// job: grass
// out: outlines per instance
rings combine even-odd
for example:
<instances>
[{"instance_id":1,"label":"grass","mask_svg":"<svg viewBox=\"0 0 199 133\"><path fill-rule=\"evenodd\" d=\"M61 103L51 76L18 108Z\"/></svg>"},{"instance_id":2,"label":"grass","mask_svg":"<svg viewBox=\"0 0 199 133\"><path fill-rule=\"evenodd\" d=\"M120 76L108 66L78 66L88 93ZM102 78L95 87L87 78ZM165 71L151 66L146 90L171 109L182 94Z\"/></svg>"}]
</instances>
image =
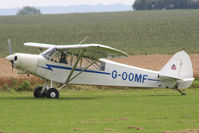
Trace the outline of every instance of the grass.
<instances>
[{"instance_id":1,"label":"grass","mask_svg":"<svg viewBox=\"0 0 199 133\"><path fill-rule=\"evenodd\" d=\"M135 11L125 12L103 13L91 13L73 14L51 15L18 16L0 16L0 57L8 56L8 51L7 42L8 38L12 39L14 52L22 52L37 53L37 50L28 47L24 47L22 43L31 41L35 42L61 44L77 44L87 36L89 37L85 43L99 43L111 46L122 50L132 55L137 54L154 54L158 53L163 54L172 54L184 48L190 53L198 53L199 49L198 45L199 39L199 10L166 10L162 11Z\"/></svg>"},{"instance_id":2,"label":"grass","mask_svg":"<svg viewBox=\"0 0 199 133\"><path fill-rule=\"evenodd\" d=\"M1 107L0 120L0 133L21 133L25 132L30 133L40 132L45 133L60 133L71 132L100 133L105 132L124 133L138 132L147 133L151 133L167 131L176 131L186 129L199 129L199 118L198 114L199 106L198 102L199 100L199 89L186 89L187 96L181 96L177 91L166 89L151 89L149 90L133 89L122 90L118 89L112 89L104 90L106 89L76 90L62 90L60 99L55 100L45 99L34 99L31 92L20 92L16 93L0 92L0 103Z\"/></svg>"}]
</instances>

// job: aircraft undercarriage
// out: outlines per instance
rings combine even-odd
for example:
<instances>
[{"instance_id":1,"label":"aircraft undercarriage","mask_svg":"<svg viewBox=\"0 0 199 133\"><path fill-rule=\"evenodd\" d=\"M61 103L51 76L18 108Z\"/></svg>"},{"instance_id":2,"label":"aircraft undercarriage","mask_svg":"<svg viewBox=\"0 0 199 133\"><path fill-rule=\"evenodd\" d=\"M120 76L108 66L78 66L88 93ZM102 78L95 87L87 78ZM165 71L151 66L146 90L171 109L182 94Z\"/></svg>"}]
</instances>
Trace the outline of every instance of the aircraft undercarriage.
<instances>
[{"instance_id":1,"label":"aircraft undercarriage","mask_svg":"<svg viewBox=\"0 0 199 133\"><path fill-rule=\"evenodd\" d=\"M51 84L50 87L46 84L48 84L48 81L46 81L43 86L44 87L40 87L42 86L35 88L34 93L34 97L37 98L41 98L45 97L50 98L59 98L59 91L55 88L53 87L52 82L51 80Z\"/></svg>"}]
</instances>

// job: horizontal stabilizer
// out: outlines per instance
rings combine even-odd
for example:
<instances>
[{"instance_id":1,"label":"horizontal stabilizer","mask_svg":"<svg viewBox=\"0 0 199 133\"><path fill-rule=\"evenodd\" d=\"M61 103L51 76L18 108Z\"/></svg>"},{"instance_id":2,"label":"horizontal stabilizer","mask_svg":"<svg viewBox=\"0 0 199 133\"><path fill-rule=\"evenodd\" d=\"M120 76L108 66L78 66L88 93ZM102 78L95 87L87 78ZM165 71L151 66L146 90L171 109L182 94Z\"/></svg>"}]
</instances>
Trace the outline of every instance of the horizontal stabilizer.
<instances>
[{"instance_id":1,"label":"horizontal stabilizer","mask_svg":"<svg viewBox=\"0 0 199 133\"><path fill-rule=\"evenodd\" d=\"M168 80L181 80L181 78L176 76L177 77L173 76L163 75L159 75L159 78L165 80L163 79Z\"/></svg>"}]
</instances>

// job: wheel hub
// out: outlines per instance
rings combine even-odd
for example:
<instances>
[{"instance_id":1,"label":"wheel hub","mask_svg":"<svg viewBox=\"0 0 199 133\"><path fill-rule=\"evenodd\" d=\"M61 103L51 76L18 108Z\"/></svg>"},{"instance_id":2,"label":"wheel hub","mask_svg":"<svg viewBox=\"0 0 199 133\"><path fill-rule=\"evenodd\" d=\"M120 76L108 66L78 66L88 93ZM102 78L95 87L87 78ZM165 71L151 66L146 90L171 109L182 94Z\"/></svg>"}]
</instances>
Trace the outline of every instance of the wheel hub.
<instances>
[{"instance_id":1,"label":"wheel hub","mask_svg":"<svg viewBox=\"0 0 199 133\"><path fill-rule=\"evenodd\" d=\"M56 93L55 92L51 92L50 95L52 98L56 97Z\"/></svg>"}]
</instances>

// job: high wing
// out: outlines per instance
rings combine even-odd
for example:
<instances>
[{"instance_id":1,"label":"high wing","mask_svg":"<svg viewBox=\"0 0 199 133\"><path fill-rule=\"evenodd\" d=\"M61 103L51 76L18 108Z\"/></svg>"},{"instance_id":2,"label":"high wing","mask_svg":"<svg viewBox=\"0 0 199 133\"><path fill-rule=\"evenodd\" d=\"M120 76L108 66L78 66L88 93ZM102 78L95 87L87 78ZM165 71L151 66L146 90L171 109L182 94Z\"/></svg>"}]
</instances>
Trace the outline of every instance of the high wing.
<instances>
[{"instance_id":1,"label":"high wing","mask_svg":"<svg viewBox=\"0 0 199 133\"><path fill-rule=\"evenodd\" d=\"M24 43L24 46L34 47L37 48L42 49L46 49L57 46L52 44L47 44L39 43L27 42L29 43Z\"/></svg>"},{"instance_id":2,"label":"high wing","mask_svg":"<svg viewBox=\"0 0 199 133\"><path fill-rule=\"evenodd\" d=\"M25 43L24 45L26 46L35 47L43 49L56 48L58 50L64 50L75 55L76 54L78 55L80 51L83 51L83 56L92 58L93 59L106 58L110 57L114 57L129 56L126 53L111 47L99 44L85 44L63 45L56 45L46 44L38 43L34 43L30 42L32 43Z\"/></svg>"}]
</instances>

